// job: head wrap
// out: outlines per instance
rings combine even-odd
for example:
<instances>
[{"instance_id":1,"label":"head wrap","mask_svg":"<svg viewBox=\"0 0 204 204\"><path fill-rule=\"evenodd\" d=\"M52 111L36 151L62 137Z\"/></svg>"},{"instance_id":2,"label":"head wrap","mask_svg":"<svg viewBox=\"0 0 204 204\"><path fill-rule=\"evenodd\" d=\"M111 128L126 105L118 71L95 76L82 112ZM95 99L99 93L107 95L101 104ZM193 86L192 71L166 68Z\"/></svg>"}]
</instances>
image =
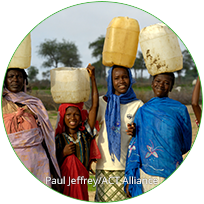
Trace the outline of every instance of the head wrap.
<instances>
[{"instance_id":1,"label":"head wrap","mask_svg":"<svg viewBox=\"0 0 204 204\"><path fill-rule=\"evenodd\" d=\"M113 67L109 70L108 75L107 82L108 86L108 90L105 96L108 98L107 102L107 106L105 114L105 118L107 131L108 137L109 151L112 159L114 162L114 154L119 161L120 161L121 149L121 130L120 132L121 127L120 106L120 104L126 104L131 102L135 100L138 100L132 88L132 84L136 81L132 78L131 70L127 68L128 74L129 72L130 85L126 93L122 94L118 96L114 94L114 89L112 81L112 73L114 68Z\"/></svg>"},{"instance_id":2,"label":"head wrap","mask_svg":"<svg viewBox=\"0 0 204 204\"><path fill-rule=\"evenodd\" d=\"M82 102L80 103L64 103L60 105L58 111L58 115L55 131L55 137L58 134L60 134L64 132L65 132L65 128L64 119L66 111L67 108L70 107L76 107L80 110L82 123L80 127L79 128L80 132L81 131L85 130L84 122L87 120L88 116L88 111L83 109L83 105L84 103Z\"/></svg>"}]
</instances>

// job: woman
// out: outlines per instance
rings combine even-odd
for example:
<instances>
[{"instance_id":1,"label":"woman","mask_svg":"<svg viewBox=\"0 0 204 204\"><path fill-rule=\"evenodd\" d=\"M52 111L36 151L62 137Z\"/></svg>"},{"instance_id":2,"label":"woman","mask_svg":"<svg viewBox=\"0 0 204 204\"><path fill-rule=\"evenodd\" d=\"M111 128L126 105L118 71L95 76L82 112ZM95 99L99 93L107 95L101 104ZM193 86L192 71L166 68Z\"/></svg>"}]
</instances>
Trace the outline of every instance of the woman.
<instances>
[{"instance_id":1,"label":"woman","mask_svg":"<svg viewBox=\"0 0 204 204\"><path fill-rule=\"evenodd\" d=\"M163 181L173 173L183 160L182 155L189 151L191 144L192 136L191 121L186 106L177 101L170 99L168 96L172 89L174 84L174 73L162 73L153 77L152 88L154 92L154 97L140 108L136 114L134 122L137 126L133 127L128 127L128 135L136 136L131 141L128 150L125 174L126 179L125 186L125 190L128 197L134 197L150 190Z\"/></svg>"},{"instance_id":2,"label":"woman","mask_svg":"<svg viewBox=\"0 0 204 204\"><path fill-rule=\"evenodd\" d=\"M124 67L118 66L113 66L109 71L107 80L108 86L108 90L106 95L99 98L99 108L97 118L97 120L101 126L98 139L98 143L99 149L101 153L101 159L97 161L96 172L96 179L98 179L96 187L96 194L95 201L102 202L106 202L127 199L123 189L123 183L125 166L127 150L131 137L126 135L126 124L131 124L138 109L143 105L142 101L137 99L135 94L132 88L132 84L134 83L130 69Z\"/></svg>"},{"instance_id":3,"label":"woman","mask_svg":"<svg viewBox=\"0 0 204 204\"><path fill-rule=\"evenodd\" d=\"M3 115L5 127L10 141L16 153L22 162L32 174L45 184L50 187L56 188L51 185L51 174L50 170L52 167L54 176L60 176L60 172L56 158L55 152L55 148L54 131L52 127L46 110L42 103L39 99L32 96L27 95L24 91L27 83L27 75L24 69L15 68L11 68L7 70L7 71L4 83L2 102L3 110Z\"/></svg>"}]
</instances>

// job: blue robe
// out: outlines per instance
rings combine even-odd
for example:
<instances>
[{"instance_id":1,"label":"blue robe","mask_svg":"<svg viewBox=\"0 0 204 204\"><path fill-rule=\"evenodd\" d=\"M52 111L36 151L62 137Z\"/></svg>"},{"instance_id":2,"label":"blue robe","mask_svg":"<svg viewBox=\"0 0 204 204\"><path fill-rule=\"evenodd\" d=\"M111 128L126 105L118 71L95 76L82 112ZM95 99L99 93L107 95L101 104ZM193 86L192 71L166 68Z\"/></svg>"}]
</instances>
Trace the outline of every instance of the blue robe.
<instances>
[{"instance_id":1,"label":"blue robe","mask_svg":"<svg viewBox=\"0 0 204 204\"><path fill-rule=\"evenodd\" d=\"M140 168L146 173L153 176L157 176L166 178L170 176L176 169L180 165L183 160L182 155L189 151L191 146L192 136L192 131L190 117L187 110L186 106L185 106L179 102L174 100L167 97L160 98L156 97L150 100L137 111L134 121L136 125L136 136L132 138L131 142L130 142L127 155L125 175L126 178L133 177L139 179L141 174L139 172ZM129 184L129 191L132 197L136 196L142 193L142 184ZM126 186L128 182L124 182L124 186Z\"/></svg>"}]
</instances>

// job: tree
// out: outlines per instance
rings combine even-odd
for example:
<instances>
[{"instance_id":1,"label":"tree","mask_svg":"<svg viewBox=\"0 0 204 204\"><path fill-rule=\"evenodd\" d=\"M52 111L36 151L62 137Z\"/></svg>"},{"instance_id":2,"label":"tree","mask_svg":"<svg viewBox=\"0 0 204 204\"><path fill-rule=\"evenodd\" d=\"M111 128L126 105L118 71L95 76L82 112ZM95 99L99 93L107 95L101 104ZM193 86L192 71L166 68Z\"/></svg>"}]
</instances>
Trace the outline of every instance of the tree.
<instances>
[{"instance_id":1,"label":"tree","mask_svg":"<svg viewBox=\"0 0 204 204\"><path fill-rule=\"evenodd\" d=\"M35 81L36 79L36 77L39 72L39 70L34 66L30 66L28 69L28 79L31 81Z\"/></svg>"},{"instance_id":2,"label":"tree","mask_svg":"<svg viewBox=\"0 0 204 204\"><path fill-rule=\"evenodd\" d=\"M63 38L62 42L57 42L57 40L56 39L52 40L45 40L45 42L40 44L39 47L38 54L44 58L48 59L44 62L43 62L42 66L46 68L56 68L58 67L60 63L64 66L71 67L77 67L81 66L81 61L79 60L80 56L78 53L78 50L76 46L73 42L69 42L64 39Z\"/></svg>"},{"instance_id":3,"label":"tree","mask_svg":"<svg viewBox=\"0 0 204 204\"><path fill-rule=\"evenodd\" d=\"M96 70L99 74L100 72L100 77L104 79L105 81L106 79L106 68L102 63L102 55L103 49L105 38L104 36L99 36L97 40L89 44L89 49L93 49L92 56L98 59L98 61L96 62L98 66L97 65L98 70ZM100 67L99 65L100 63Z\"/></svg>"},{"instance_id":4,"label":"tree","mask_svg":"<svg viewBox=\"0 0 204 204\"><path fill-rule=\"evenodd\" d=\"M75 44L71 42L66 42L63 38L63 42L61 43L59 43L59 48L61 55L60 62L66 66L69 67L80 67L82 63L79 59L80 57L79 52L78 54L78 50Z\"/></svg>"},{"instance_id":5,"label":"tree","mask_svg":"<svg viewBox=\"0 0 204 204\"><path fill-rule=\"evenodd\" d=\"M186 73L184 74L189 73L190 70L193 69L194 69L195 65L193 60L188 50L184 50L183 52L182 50L183 60L183 68L180 70L175 72L178 74L178 80L180 84L181 82L181 76L182 72L186 71L184 72Z\"/></svg>"},{"instance_id":6,"label":"tree","mask_svg":"<svg viewBox=\"0 0 204 204\"><path fill-rule=\"evenodd\" d=\"M44 79L48 79L50 76L50 71L45 71L47 72L42 72L42 76Z\"/></svg>"},{"instance_id":7,"label":"tree","mask_svg":"<svg viewBox=\"0 0 204 204\"><path fill-rule=\"evenodd\" d=\"M98 61L91 64L96 68L94 69L98 70L95 72L96 78L100 79L103 78L103 70L101 69L101 65L102 66L100 61Z\"/></svg>"},{"instance_id":8,"label":"tree","mask_svg":"<svg viewBox=\"0 0 204 204\"><path fill-rule=\"evenodd\" d=\"M136 76L136 72L137 70L141 70L141 80L143 77L143 70L147 69L146 68L142 52L140 51L139 50L138 55L136 58L133 68L135 71L135 78Z\"/></svg>"},{"instance_id":9,"label":"tree","mask_svg":"<svg viewBox=\"0 0 204 204\"><path fill-rule=\"evenodd\" d=\"M197 78L198 76L198 72L196 68L196 66L195 66L191 69L186 71L185 76L185 78L191 79L192 80Z\"/></svg>"},{"instance_id":10,"label":"tree","mask_svg":"<svg viewBox=\"0 0 204 204\"><path fill-rule=\"evenodd\" d=\"M194 62L188 50L185 50L182 52L183 56L183 69L187 71L188 70L189 70L195 66Z\"/></svg>"},{"instance_id":11,"label":"tree","mask_svg":"<svg viewBox=\"0 0 204 204\"><path fill-rule=\"evenodd\" d=\"M191 55L190 54L188 50L185 50L182 52L183 56L183 68L185 71L185 77L191 79L196 79L198 75L198 70L197 72L196 66Z\"/></svg>"}]
</instances>

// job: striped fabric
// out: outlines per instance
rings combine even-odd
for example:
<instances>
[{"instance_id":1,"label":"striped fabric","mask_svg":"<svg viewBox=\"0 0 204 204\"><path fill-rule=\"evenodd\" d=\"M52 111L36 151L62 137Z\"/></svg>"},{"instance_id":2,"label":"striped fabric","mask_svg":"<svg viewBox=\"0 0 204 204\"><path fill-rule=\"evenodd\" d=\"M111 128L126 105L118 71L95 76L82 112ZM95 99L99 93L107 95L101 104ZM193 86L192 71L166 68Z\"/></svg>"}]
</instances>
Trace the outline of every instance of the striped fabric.
<instances>
[{"instance_id":1,"label":"striped fabric","mask_svg":"<svg viewBox=\"0 0 204 204\"><path fill-rule=\"evenodd\" d=\"M76 143L76 150L75 155L81 162L85 167L88 171L89 164L90 152L90 148L91 140L95 137L96 131L95 127L93 130L93 134L92 132L87 121L85 123L85 130L83 131L79 131L76 133L80 135L79 143ZM61 133L63 134L59 134L55 137L56 145L56 152L59 164L61 167L61 163L60 160L61 154L66 144L70 144L72 142L67 136L67 134Z\"/></svg>"}]
</instances>

